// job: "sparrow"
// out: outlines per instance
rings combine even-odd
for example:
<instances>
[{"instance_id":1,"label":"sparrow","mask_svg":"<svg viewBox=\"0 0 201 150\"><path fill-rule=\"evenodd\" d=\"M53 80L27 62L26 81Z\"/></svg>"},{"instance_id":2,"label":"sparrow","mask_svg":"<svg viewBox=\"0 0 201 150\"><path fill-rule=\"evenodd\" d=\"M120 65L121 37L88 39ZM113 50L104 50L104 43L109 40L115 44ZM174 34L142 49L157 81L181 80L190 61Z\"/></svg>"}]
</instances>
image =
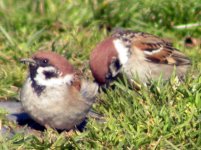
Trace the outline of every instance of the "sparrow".
<instances>
[{"instance_id":1,"label":"sparrow","mask_svg":"<svg viewBox=\"0 0 201 150\"><path fill-rule=\"evenodd\" d=\"M141 32L137 32L130 30L119 29L115 31L112 35L108 37L98 44L92 51L90 55L90 68L96 82L100 85L104 85L109 83L115 79L119 74L125 74L129 81L133 81L133 77L137 75L137 76L141 82L146 83L151 79L158 79L161 75L164 80L168 80L175 69L176 76L181 77L184 75L191 64L191 61L182 53L173 47L172 43L166 40L154 35L147 33Z\"/></svg>"},{"instance_id":2,"label":"sparrow","mask_svg":"<svg viewBox=\"0 0 201 150\"><path fill-rule=\"evenodd\" d=\"M28 76L21 90L20 94L20 98L24 111L30 115L33 120L46 127L50 127L55 129L64 130L69 130L74 128L85 120L86 116L89 112L91 107L95 100L95 96L98 90L98 85L89 81L82 79L81 74L62 56L54 52L50 51L38 51L30 58L21 59L21 63L22 62L29 65L29 71Z\"/></svg>"}]
</instances>

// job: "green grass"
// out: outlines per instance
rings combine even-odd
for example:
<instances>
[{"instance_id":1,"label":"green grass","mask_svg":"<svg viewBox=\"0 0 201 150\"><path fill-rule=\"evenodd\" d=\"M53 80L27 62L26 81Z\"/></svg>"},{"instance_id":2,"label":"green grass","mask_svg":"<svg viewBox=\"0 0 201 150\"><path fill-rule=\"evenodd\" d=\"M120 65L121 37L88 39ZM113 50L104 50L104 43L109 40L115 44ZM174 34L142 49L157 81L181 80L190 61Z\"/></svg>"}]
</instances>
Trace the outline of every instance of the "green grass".
<instances>
[{"instance_id":1,"label":"green grass","mask_svg":"<svg viewBox=\"0 0 201 150\"><path fill-rule=\"evenodd\" d=\"M83 68L83 64L87 64L90 52L95 46L100 41L108 34L107 30L116 27L123 27L135 30L147 32L172 39L176 48L182 51L192 59L193 66L183 83L178 84L173 76L169 82L165 83L160 81L154 82L149 86L142 85L142 90L137 92L129 89L128 85L123 81L115 82L116 86L115 90L108 89L106 93L102 92L98 95L99 100L94 106L94 110L103 114L106 116L107 123L101 124L90 118L84 132L75 132L72 136L66 137L64 133L60 134L50 129L44 132L43 136L17 134L11 138L4 138L0 137L0 149L63 149L67 148L78 149L87 149L91 148L96 149L157 149L201 149L201 60L201 50L199 46L192 49L188 49L183 46L183 41L184 37L189 36L200 38L201 32L201 27L196 27L188 29L173 29L174 25L194 23L201 23L201 0L195 0L188 1L182 0L162 1L152 0L126 0L122 1L106 0L93 1L87 0L64 0L60 1L46 0L26 0L2 0L0 3L0 100L18 99L19 90L26 76L26 67L19 63L19 58L28 57L34 52L40 49L53 50L65 56L73 64L78 68ZM3 125L7 126L9 124L1 114ZM85 73L89 73L88 69L85 69Z\"/></svg>"}]
</instances>

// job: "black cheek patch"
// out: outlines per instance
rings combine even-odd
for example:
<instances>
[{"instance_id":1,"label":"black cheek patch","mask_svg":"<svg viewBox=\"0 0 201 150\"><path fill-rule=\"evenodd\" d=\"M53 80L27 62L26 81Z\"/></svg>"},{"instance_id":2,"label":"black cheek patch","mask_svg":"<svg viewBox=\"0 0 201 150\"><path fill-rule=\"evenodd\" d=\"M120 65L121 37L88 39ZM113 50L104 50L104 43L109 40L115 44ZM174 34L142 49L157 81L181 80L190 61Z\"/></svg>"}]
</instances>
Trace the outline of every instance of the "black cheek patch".
<instances>
[{"instance_id":1,"label":"black cheek patch","mask_svg":"<svg viewBox=\"0 0 201 150\"><path fill-rule=\"evenodd\" d=\"M58 77L57 73L48 71L44 71L43 74L44 74L46 79L48 79Z\"/></svg>"},{"instance_id":2,"label":"black cheek patch","mask_svg":"<svg viewBox=\"0 0 201 150\"><path fill-rule=\"evenodd\" d=\"M113 58L109 67L108 73L106 74L105 79L109 81L110 81L114 80L119 73L120 70L122 66L122 64L121 64L119 59L117 58Z\"/></svg>"},{"instance_id":3,"label":"black cheek patch","mask_svg":"<svg viewBox=\"0 0 201 150\"><path fill-rule=\"evenodd\" d=\"M120 68L122 67L122 65L119 60L120 59L117 59L114 64L115 64L116 69L117 71L121 69Z\"/></svg>"},{"instance_id":4,"label":"black cheek patch","mask_svg":"<svg viewBox=\"0 0 201 150\"><path fill-rule=\"evenodd\" d=\"M121 68L122 66L122 64L121 64L119 59L117 58L113 58L109 67L109 72L111 73L112 77L115 77Z\"/></svg>"}]
</instances>

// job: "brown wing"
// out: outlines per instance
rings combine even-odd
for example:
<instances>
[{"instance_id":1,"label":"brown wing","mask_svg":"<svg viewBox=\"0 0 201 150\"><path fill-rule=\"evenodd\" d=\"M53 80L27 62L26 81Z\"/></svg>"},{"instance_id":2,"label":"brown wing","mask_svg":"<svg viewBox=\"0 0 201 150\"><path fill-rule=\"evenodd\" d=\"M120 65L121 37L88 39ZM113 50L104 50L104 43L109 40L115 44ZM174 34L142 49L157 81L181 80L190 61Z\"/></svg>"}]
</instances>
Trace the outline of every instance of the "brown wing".
<instances>
[{"instance_id":1,"label":"brown wing","mask_svg":"<svg viewBox=\"0 0 201 150\"><path fill-rule=\"evenodd\" d=\"M176 49L177 48L172 47L172 43L153 35L145 33L140 33L142 34L136 34L132 41L132 48L136 48L139 50L143 51L145 57L147 61L150 61L160 63L168 64L181 65L185 65L190 64L190 60L183 54Z\"/></svg>"},{"instance_id":2,"label":"brown wing","mask_svg":"<svg viewBox=\"0 0 201 150\"><path fill-rule=\"evenodd\" d=\"M81 88L81 80L82 72L78 70L74 71L74 78L72 82L72 86L75 87L79 92Z\"/></svg>"}]
</instances>

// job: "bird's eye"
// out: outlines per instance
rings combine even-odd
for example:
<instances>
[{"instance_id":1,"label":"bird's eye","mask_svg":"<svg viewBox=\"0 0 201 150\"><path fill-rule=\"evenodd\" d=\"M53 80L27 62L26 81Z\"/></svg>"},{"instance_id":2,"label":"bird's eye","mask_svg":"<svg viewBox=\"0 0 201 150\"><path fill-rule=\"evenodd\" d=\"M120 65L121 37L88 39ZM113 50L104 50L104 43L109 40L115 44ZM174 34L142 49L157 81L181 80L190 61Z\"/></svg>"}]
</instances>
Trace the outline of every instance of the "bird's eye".
<instances>
[{"instance_id":1,"label":"bird's eye","mask_svg":"<svg viewBox=\"0 0 201 150\"><path fill-rule=\"evenodd\" d=\"M42 60L43 64L47 64L48 63L48 59L44 59Z\"/></svg>"}]
</instances>

